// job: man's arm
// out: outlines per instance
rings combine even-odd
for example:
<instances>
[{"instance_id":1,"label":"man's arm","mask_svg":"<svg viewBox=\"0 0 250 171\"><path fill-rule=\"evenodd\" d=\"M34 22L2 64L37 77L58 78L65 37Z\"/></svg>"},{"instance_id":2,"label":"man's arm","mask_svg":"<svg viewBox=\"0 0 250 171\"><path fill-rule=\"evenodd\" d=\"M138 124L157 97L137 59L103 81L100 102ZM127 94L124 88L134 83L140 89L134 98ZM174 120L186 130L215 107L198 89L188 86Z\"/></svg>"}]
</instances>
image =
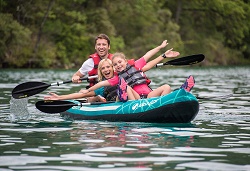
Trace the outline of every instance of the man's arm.
<instances>
[{"instance_id":1,"label":"man's arm","mask_svg":"<svg viewBox=\"0 0 250 171\"><path fill-rule=\"evenodd\" d=\"M83 77L88 74L88 72L92 70L94 68L94 64L93 59L90 58L88 59L83 63L81 67L72 77L72 82L76 83L80 83L81 82L80 78Z\"/></svg>"}]
</instances>

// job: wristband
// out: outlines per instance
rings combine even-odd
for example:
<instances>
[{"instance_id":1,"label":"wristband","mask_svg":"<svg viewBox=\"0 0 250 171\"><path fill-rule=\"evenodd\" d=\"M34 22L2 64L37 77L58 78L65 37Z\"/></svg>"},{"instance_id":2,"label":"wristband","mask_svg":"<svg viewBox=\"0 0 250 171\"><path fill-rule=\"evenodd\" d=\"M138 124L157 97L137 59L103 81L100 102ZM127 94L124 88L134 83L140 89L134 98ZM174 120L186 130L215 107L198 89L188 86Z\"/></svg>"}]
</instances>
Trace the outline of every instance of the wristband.
<instances>
[{"instance_id":1,"label":"wristband","mask_svg":"<svg viewBox=\"0 0 250 171\"><path fill-rule=\"evenodd\" d=\"M166 56L164 52L161 56L164 58L166 58Z\"/></svg>"}]
</instances>

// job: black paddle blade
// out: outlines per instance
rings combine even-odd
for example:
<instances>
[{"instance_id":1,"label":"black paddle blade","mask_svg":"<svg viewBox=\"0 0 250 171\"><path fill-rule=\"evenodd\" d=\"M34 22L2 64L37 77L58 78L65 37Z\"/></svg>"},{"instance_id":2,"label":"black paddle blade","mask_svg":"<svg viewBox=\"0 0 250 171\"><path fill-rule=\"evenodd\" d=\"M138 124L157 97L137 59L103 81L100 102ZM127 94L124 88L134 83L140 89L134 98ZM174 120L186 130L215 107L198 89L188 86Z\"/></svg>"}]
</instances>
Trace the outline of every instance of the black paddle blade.
<instances>
[{"instance_id":1,"label":"black paddle blade","mask_svg":"<svg viewBox=\"0 0 250 171\"><path fill-rule=\"evenodd\" d=\"M21 84L20 84L17 86L12 90L12 94L13 98L18 99L25 98L39 93L43 91L49 87L51 85L41 82L26 82Z\"/></svg>"},{"instance_id":2,"label":"black paddle blade","mask_svg":"<svg viewBox=\"0 0 250 171\"><path fill-rule=\"evenodd\" d=\"M69 109L74 106L78 106L78 105L72 102L68 101L59 101L55 100L57 101L40 101L36 102L35 106L36 106L37 109L43 112L48 113L58 113L63 112Z\"/></svg>"},{"instance_id":3,"label":"black paddle blade","mask_svg":"<svg viewBox=\"0 0 250 171\"><path fill-rule=\"evenodd\" d=\"M198 63L204 60L205 56L202 54L197 54L188 56L180 58L179 58L169 61L163 64L166 65L177 65L175 66L182 65L190 65Z\"/></svg>"}]
</instances>

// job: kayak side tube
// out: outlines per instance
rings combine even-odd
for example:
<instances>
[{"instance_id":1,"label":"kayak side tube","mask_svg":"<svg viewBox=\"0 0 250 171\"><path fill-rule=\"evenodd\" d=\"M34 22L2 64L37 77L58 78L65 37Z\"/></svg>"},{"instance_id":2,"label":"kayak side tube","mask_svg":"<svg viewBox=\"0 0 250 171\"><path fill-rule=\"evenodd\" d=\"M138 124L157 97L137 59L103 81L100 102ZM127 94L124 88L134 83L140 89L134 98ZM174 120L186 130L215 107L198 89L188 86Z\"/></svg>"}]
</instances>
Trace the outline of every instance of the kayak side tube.
<instances>
[{"instance_id":1,"label":"kayak side tube","mask_svg":"<svg viewBox=\"0 0 250 171\"><path fill-rule=\"evenodd\" d=\"M183 89L180 89L163 96L146 99L133 100L125 102L117 102L105 104L85 106L75 106L65 112L61 113L61 116L75 120L98 120L113 121L117 122L121 121L128 122L139 122L162 123L186 123L190 122L195 118L198 113L199 109L199 104L197 99L191 93L187 92ZM75 103L79 103L78 101L74 101Z\"/></svg>"}]
</instances>

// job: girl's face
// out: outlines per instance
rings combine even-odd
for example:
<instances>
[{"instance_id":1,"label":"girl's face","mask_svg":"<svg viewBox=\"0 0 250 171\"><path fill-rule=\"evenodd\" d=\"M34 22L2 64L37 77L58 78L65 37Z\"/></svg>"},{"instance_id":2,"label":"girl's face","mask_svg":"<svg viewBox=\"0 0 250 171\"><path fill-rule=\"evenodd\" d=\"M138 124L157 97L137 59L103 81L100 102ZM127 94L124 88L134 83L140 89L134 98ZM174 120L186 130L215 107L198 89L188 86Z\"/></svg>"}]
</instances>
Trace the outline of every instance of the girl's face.
<instances>
[{"instance_id":1,"label":"girl's face","mask_svg":"<svg viewBox=\"0 0 250 171\"><path fill-rule=\"evenodd\" d=\"M115 57L112 62L113 62L113 65L116 71L119 72L124 71L122 70L126 69L127 61L124 59L120 57Z\"/></svg>"},{"instance_id":2,"label":"girl's face","mask_svg":"<svg viewBox=\"0 0 250 171\"><path fill-rule=\"evenodd\" d=\"M103 63L103 64L101 68L100 67L102 75L107 79L109 79L113 77L114 76L114 72L113 67L109 64L110 63L106 61L104 62Z\"/></svg>"}]
</instances>

